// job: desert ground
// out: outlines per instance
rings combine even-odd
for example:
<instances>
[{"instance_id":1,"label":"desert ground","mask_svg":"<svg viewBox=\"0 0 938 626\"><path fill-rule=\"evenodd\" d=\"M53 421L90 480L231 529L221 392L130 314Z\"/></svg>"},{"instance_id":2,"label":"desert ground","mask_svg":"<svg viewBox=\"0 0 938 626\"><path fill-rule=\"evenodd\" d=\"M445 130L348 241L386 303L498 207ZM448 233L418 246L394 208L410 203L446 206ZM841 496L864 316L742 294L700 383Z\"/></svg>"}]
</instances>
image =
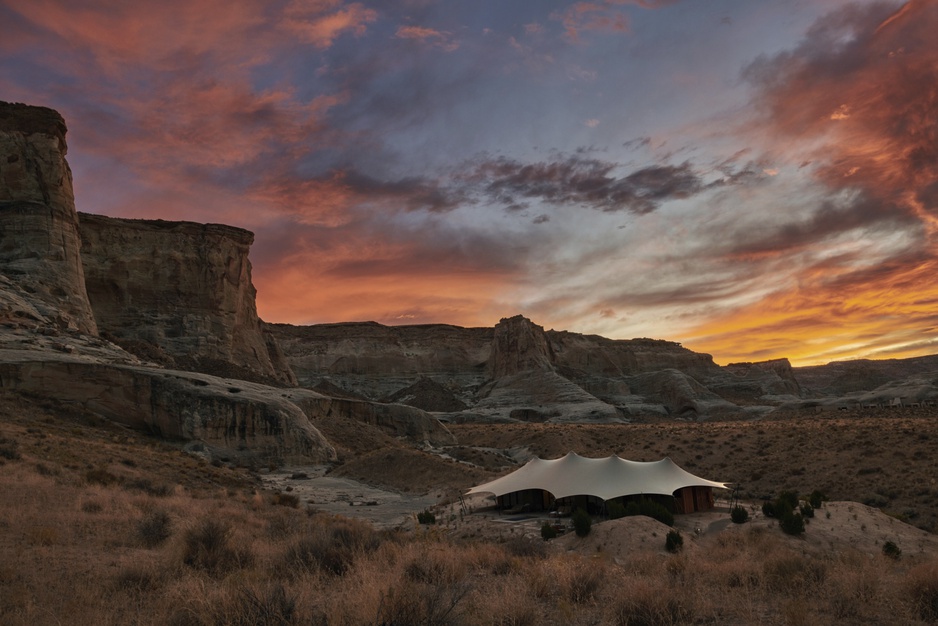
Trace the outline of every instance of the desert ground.
<instances>
[{"instance_id":1,"label":"desert ground","mask_svg":"<svg viewBox=\"0 0 938 626\"><path fill-rule=\"evenodd\" d=\"M447 449L421 449L360 424L319 424L340 445L340 463L329 467L237 467L205 461L182 452L181 445L159 440L55 403L0 392L0 622L7 624L780 624L924 624L938 621L938 535L932 533L936 510L935 461L931 453L937 420L928 415L837 416L744 422L638 424L610 426L452 425L460 445ZM669 456L692 472L721 481L737 482L752 519L739 526L728 521L728 496L711 512L676 517L674 529L642 516L595 522L586 538L571 532L545 543L537 516L510 516L495 511L485 497L459 500L467 487L510 470L528 454L556 457L571 450L594 457L614 453L641 461ZM829 498L800 536L787 536L760 509L761 497L782 489L823 490ZM673 529L683 536L683 549L673 554L665 550L665 536ZM436 524L418 524L415 513L428 509L435 513ZM887 540L902 549L897 559L882 553Z\"/></svg>"}]
</instances>

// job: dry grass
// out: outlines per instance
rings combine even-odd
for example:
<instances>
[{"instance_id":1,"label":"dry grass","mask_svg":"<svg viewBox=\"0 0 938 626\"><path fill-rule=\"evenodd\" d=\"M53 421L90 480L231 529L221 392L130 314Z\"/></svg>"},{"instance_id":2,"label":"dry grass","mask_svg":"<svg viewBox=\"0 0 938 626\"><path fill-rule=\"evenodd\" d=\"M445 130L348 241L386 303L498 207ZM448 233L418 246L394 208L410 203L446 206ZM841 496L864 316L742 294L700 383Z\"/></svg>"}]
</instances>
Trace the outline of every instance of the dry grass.
<instances>
[{"instance_id":1,"label":"dry grass","mask_svg":"<svg viewBox=\"0 0 938 626\"><path fill-rule=\"evenodd\" d=\"M757 500L790 488L806 495L818 488L830 499L856 501L880 508L909 523L930 532L938 532L938 484L932 477L938 476L938 457L933 452L938 439L938 416L910 410L904 412L883 410L873 415L857 414L846 418L837 413L753 422L726 422L607 425L465 424L448 426L463 446L504 449L525 446L534 454L555 459L572 450L589 457L615 454L637 461L655 461L667 456L689 471L711 479L739 484L742 498Z\"/></svg>"},{"instance_id":2,"label":"dry grass","mask_svg":"<svg viewBox=\"0 0 938 626\"><path fill-rule=\"evenodd\" d=\"M286 624L648 624L713 623L730 624L933 623L938 617L938 560L932 555L874 558L847 551L817 553L774 530L751 525L676 555L665 555L661 546L614 561L603 552L574 555L544 542L463 540L439 527L380 532L360 522L273 504L273 497L255 491L246 472L211 467L180 455L174 448L76 419L60 417L26 402L8 399L0 408L0 438L16 442L17 457L0 466L0 623L16 626L30 624ZM168 486L167 491L127 488L137 478ZM87 481L88 470L104 469L118 480ZM197 478L199 471L208 479L202 487Z\"/></svg>"}]
</instances>

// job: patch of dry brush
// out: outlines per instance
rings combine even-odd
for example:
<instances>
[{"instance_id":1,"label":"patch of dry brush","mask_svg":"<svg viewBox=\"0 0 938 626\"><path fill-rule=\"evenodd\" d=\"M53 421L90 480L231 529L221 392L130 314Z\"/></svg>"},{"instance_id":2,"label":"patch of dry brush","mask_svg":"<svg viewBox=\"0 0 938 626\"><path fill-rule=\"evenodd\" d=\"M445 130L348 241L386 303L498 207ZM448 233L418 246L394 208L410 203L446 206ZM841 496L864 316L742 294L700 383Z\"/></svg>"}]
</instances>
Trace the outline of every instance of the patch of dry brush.
<instances>
[{"instance_id":1,"label":"patch of dry brush","mask_svg":"<svg viewBox=\"0 0 938 626\"><path fill-rule=\"evenodd\" d=\"M231 470L227 476L208 465L189 467L175 451L143 444L115 443L115 434L88 426L44 422L45 416L0 416L0 436L11 453L0 466L0 623L12 626L55 623L212 625L225 624L637 624L724 623L728 624L933 623L938 617L938 559L870 557L854 553L812 555L774 529L754 527L720 537L703 548L670 555L662 547L616 559L597 551L587 556L559 551L554 544L516 538L499 542L458 539L436 526L381 532L364 523L276 504L271 496L253 491L246 477ZM229 486L199 489L187 485L197 471ZM168 488L149 490L128 486L141 477Z\"/></svg>"}]
</instances>

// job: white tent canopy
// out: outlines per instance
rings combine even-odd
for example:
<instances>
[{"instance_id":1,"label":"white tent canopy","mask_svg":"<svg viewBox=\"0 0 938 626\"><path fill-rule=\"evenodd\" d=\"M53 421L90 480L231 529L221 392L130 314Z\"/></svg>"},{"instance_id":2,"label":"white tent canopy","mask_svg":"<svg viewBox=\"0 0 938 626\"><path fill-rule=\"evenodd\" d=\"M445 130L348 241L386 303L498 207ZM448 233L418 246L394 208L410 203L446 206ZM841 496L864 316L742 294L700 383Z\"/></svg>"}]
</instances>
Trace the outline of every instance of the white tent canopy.
<instances>
[{"instance_id":1,"label":"white tent canopy","mask_svg":"<svg viewBox=\"0 0 938 626\"><path fill-rule=\"evenodd\" d=\"M639 462L626 460L614 455L604 458L586 458L572 452L559 459L547 460L536 457L514 472L490 482L471 488L468 493L492 493L499 497L509 493L532 489L548 491L557 499L578 495L590 495L606 500L621 496L648 494L672 495L679 489L692 486L726 488L726 484L697 477L681 468L668 458L653 462Z\"/></svg>"}]
</instances>

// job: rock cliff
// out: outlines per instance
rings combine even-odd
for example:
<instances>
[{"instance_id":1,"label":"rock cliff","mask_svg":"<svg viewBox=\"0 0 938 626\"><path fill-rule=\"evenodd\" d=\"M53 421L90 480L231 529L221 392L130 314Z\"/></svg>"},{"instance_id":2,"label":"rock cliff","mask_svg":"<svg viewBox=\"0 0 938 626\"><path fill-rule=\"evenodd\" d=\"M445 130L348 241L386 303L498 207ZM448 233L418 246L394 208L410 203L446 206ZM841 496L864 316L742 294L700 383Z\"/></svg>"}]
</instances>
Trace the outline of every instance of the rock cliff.
<instances>
[{"instance_id":1,"label":"rock cliff","mask_svg":"<svg viewBox=\"0 0 938 626\"><path fill-rule=\"evenodd\" d=\"M297 383L275 337L257 316L248 254L254 234L224 225L121 219L75 213L71 176L65 157L65 125L59 114L46 108L0 104L0 387L78 406L125 425L186 442L188 449L215 459L255 463L323 463L336 461L335 449L312 423L328 424L330 420L356 420L418 445L451 445L454 436L432 415L410 406L328 397L307 389L283 389Z\"/></svg>"},{"instance_id":2,"label":"rock cliff","mask_svg":"<svg viewBox=\"0 0 938 626\"><path fill-rule=\"evenodd\" d=\"M431 325L389 327L374 323L327 324L303 327L271 325L302 386L327 386L372 399L385 398L437 412L443 419L455 421L490 420L550 421L616 421L664 417L698 419L742 409L707 388L707 383L731 376L714 363L710 355L695 353L674 342L647 339L617 340L562 331L546 330L521 315L503 319L492 329ZM670 372L652 379L646 375L660 372ZM732 376L725 384L732 388ZM761 389L756 398L767 393Z\"/></svg>"},{"instance_id":3,"label":"rock cliff","mask_svg":"<svg viewBox=\"0 0 938 626\"><path fill-rule=\"evenodd\" d=\"M80 256L80 243L70 169L66 161L66 126L61 116L52 109L0 102L0 273L16 285L10 291L17 291L30 302L30 307L14 303L12 295L0 302L0 317L11 323L43 326L92 334L98 331L84 287L84 274Z\"/></svg>"},{"instance_id":4,"label":"rock cliff","mask_svg":"<svg viewBox=\"0 0 938 626\"><path fill-rule=\"evenodd\" d=\"M311 388L326 380L351 393L374 400L390 396L425 377L470 394L488 379L486 368L491 352L493 328L465 328L449 325L386 326L372 322L295 326L284 324L268 324L301 386Z\"/></svg>"},{"instance_id":5,"label":"rock cliff","mask_svg":"<svg viewBox=\"0 0 938 626\"><path fill-rule=\"evenodd\" d=\"M282 384L295 385L296 380L271 336L265 330L257 315L248 253L254 236L247 230L216 224L119 219L81 213L79 226L82 242L81 254L88 296L100 330L125 343L141 342L154 345L172 358L172 365L230 376L276 381Z\"/></svg>"}]
</instances>

